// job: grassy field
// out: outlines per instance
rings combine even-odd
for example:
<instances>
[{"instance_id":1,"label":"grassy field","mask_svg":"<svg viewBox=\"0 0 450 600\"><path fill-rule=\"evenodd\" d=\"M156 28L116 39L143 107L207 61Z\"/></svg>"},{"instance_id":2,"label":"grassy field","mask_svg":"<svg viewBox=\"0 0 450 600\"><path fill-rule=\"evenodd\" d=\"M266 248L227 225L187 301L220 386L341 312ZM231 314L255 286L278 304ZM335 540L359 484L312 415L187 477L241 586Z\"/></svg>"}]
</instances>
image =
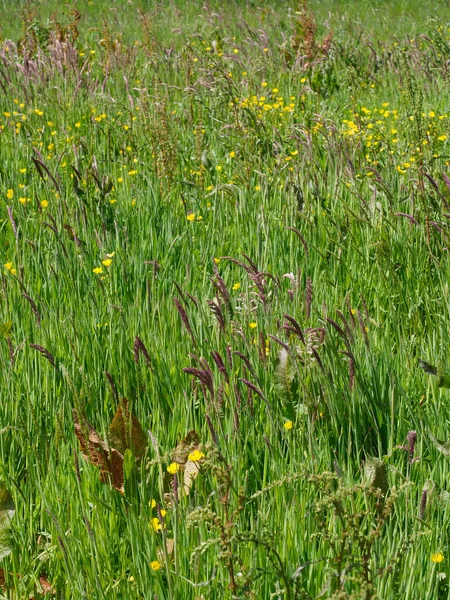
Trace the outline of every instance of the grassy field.
<instances>
[{"instance_id":1,"label":"grassy field","mask_svg":"<svg viewBox=\"0 0 450 600\"><path fill-rule=\"evenodd\" d=\"M444 0L375 2L369 0L208 2L43 1L18 4L1 0L0 60L0 598L195 600L206 599L442 599L450 597L450 375L450 123L450 4Z\"/></svg>"}]
</instances>

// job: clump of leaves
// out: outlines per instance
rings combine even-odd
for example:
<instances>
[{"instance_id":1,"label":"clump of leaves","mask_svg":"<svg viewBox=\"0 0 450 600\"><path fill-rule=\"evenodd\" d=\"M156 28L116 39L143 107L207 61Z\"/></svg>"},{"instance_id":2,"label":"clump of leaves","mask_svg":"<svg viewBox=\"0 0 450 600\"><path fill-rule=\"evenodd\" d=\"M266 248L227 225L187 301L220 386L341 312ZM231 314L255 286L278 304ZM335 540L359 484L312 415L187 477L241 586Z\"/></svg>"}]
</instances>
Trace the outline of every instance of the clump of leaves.
<instances>
[{"instance_id":1,"label":"clump of leaves","mask_svg":"<svg viewBox=\"0 0 450 600\"><path fill-rule=\"evenodd\" d=\"M84 416L80 416L77 411L73 410L75 433L80 443L81 451L85 459L100 470L100 480L104 483L110 483L117 491L124 493L124 456L131 454L135 461L140 461L145 453L147 445L147 438L137 418L130 412L128 400L124 398L119 405L109 429L109 444L102 438Z\"/></svg>"}]
</instances>

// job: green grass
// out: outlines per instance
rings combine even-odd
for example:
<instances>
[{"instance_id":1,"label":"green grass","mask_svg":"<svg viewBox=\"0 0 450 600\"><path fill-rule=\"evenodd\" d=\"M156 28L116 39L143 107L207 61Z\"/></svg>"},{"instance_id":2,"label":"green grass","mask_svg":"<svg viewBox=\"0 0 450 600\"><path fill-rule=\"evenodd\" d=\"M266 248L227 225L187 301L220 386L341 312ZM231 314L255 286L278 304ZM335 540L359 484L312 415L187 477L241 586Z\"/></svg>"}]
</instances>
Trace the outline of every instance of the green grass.
<instances>
[{"instance_id":1,"label":"green grass","mask_svg":"<svg viewBox=\"0 0 450 600\"><path fill-rule=\"evenodd\" d=\"M0 28L0 323L0 510L15 506L14 516L0 530L3 598L41 597L40 579L49 583L58 598L134 599L297 598L448 599L450 508L448 497L449 459L431 439L450 440L449 392L419 367L419 358L450 372L449 257L449 150L448 75L450 7L447 2L358 2L311 2L318 31L314 38L311 15L296 13L298 6L275 2L189 3L72 2L62 6L49 0L35 3L32 10L0 1L5 17ZM125 476L112 483L86 458L87 422L123 457ZM143 460L134 460L130 418L122 419L122 443L109 428L121 399L126 397L148 440ZM203 453L199 474L185 475L185 456L196 448ZM180 452L180 442L194 429L201 440ZM167 467L178 460L182 463L175 482ZM74 408L83 432L76 437Z\"/></svg>"}]
</instances>

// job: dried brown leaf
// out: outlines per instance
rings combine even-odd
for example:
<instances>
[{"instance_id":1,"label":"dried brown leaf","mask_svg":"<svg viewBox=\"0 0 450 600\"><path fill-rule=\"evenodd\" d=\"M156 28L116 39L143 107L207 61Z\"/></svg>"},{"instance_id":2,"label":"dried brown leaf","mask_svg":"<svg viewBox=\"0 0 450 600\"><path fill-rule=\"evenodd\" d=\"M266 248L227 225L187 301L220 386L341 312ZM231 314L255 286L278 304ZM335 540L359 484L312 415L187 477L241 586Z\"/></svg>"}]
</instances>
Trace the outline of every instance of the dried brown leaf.
<instances>
[{"instance_id":1,"label":"dried brown leaf","mask_svg":"<svg viewBox=\"0 0 450 600\"><path fill-rule=\"evenodd\" d=\"M184 491L186 495L189 495L193 482L197 476L200 470L200 467L198 462L188 460L184 467Z\"/></svg>"},{"instance_id":2,"label":"dried brown leaf","mask_svg":"<svg viewBox=\"0 0 450 600\"><path fill-rule=\"evenodd\" d=\"M75 433L79 441L81 451L85 459L100 470L100 480L104 483L110 483L119 492L123 493L124 476L123 465L123 455L114 448L109 447L107 443L102 439L91 424L86 421L81 425L78 418L77 412L73 410Z\"/></svg>"},{"instance_id":3,"label":"dried brown leaf","mask_svg":"<svg viewBox=\"0 0 450 600\"><path fill-rule=\"evenodd\" d=\"M129 403L127 399L123 398L119 404L115 415L109 429L109 435L111 444L123 455L126 449L130 449L137 460L141 459L145 453L147 445L147 437L143 430L141 425L136 417L129 409Z\"/></svg>"},{"instance_id":4,"label":"dried brown leaf","mask_svg":"<svg viewBox=\"0 0 450 600\"><path fill-rule=\"evenodd\" d=\"M172 455L172 460L177 463L181 465L185 464L188 460L189 453L198 448L200 443L200 439L198 434L195 430L191 430L186 436L186 437L177 444L177 446Z\"/></svg>"}]
</instances>

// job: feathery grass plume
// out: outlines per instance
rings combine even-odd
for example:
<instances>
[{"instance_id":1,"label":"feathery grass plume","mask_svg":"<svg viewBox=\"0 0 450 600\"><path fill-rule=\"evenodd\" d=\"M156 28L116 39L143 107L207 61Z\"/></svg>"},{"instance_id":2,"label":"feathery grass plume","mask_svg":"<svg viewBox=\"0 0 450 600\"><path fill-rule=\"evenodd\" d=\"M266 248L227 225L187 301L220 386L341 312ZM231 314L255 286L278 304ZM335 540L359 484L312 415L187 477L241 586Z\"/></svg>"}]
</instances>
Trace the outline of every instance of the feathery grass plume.
<instances>
[{"instance_id":1,"label":"feathery grass plume","mask_svg":"<svg viewBox=\"0 0 450 600\"><path fill-rule=\"evenodd\" d=\"M112 394L115 400L117 401L119 397L118 394L116 386L114 380L113 376L107 371L105 371L105 375L109 384L111 391Z\"/></svg>"},{"instance_id":2,"label":"feathery grass plume","mask_svg":"<svg viewBox=\"0 0 450 600\"><path fill-rule=\"evenodd\" d=\"M150 369L152 369L152 364L150 356L148 350L139 336L136 336L134 342L134 360L137 364L139 362L139 358L141 354L143 355L147 366Z\"/></svg>"},{"instance_id":3,"label":"feathery grass plume","mask_svg":"<svg viewBox=\"0 0 450 600\"><path fill-rule=\"evenodd\" d=\"M182 321L192 340L195 346L197 345L193 332L191 328L189 320L187 314L185 310L177 298L173 298L173 301L180 315Z\"/></svg>"},{"instance_id":4,"label":"feathery grass plume","mask_svg":"<svg viewBox=\"0 0 450 600\"><path fill-rule=\"evenodd\" d=\"M29 344L30 347L36 350L46 358L55 369L56 367L56 362L54 356L44 347L40 345L36 344Z\"/></svg>"},{"instance_id":5,"label":"feathery grass plume","mask_svg":"<svg viewBox=\"0 0 450 600\"><path fill-rule=\"evenodd\" d=\"M367 332L367 329L361 313L358 309L357 313L360 330L363 336L366 347L369 348L369 340Z\"/></svg>"},{"instance_id":6,"label":"feathery grass plume","mask_svg":"<svg viewBox=\"0 0 450 600\"><path fill-rule=\"evenodd\" d=\"M299 238L304 248L305 254L307 257L308 255L308 245L305 239L298 229L294 227L288 226L287 225L286 229L293 231Z\"/></svg>"},{"instance_id":7,"label":"feathery grass plume","mask_svg":"<svg viewBox=\"0 0 450 600\"><path fill-rule=\"evenodd\" d=\"M28 302L30 304L33 314L35 315L38 326L40 326L41 322L41 316L39 311L35 303L31 297L25 292L23 292L22 295Z\"/></svg>"},{"instance_id":8,"label":"feathery grass plume","mask_svg":"<svg viewBox=\"0 0 450 600\"><path fill-rule=\"evenodd\" d=\"M306 281L305 302L305 316L307 320L310 318L311 312L311 307L313 295L313 287L312 280L308 277Z\"/></svg>"},{"instance_id":9,"label":"feathery grass plume","mask_svg":"<svg viewBox=\"0 0 450 600\"><path fill-rule=\"evenodd\" d=\"M230 382L228 374L224 363L220 354L216 351L211 351L211 355L219 370L219 371L222 375L228 384Z\"/></svg>"},{"instance_id":10,"label":"feathery grass plume","mask_svg":"<svg viewBox=\"0 0 450 600\"><path fill-rule=\"evenodd\" d=\"M295 334L303 343L306 347L305 337L301 328L296 320L288 314L284 314L283 317L289 322L283 324L282 327L288 334Z\"/></svg>"},{"instance_id":11,"label":"feathery grass plume","mask_svg":"<svg viewBox=\"0 0 450 600\"><path fill-rule=\"evenodd\" d=\"M217 266L213 260L213 265L214 277L210 278L212 282L217 289L227 309L228 315L231 320L233 317L233 308L231 302L231 297L229 292L223 280L220 276Z\"/></svg>"},{"instance_id":12,"label":"feathery grass plume","mask_svg":"<svg viewBox=\"0 0 450 600\"><path fill-rule=\"evenodd\" d=\"M6 206L8 215L13 231L13 232L16 239L17 241L19 236L18 228L14 219L13 213L13 209L8 204L7 208Z\"/></svg>"},{"instance_id":13,"label":"feathery grass plume","mask_svg":"<svg viewBox=\"0 0 450 600\"><path fill-rule=\"evenodd\" d=\"M220 328L223 331L225 331L225 327L226 323L225 321L225 317L221 309L219 301L217 298L213 298L215 299L211 301L207 301L207 303L210 307L212 313L216 318Z\"/></svg>"},{"instance_id":14,"label":"feathery grass plume","mask_svg":"<svg viewBox=\"0 0 450 600\"><path fill-rule=\"evenodd\" d=\"M252 366L247 356L246 356L242 353L239 351L234 351L233 354L237 355L244 363L250 373L256 378L257 378L257 376L256 372Z\"/></svg>"},{"instance_id":15,"label":"feathery grass plume","mask_svg":"<svg viewBox=\"0 0 450 600\"><path fill-rule=\"evenodd\" d=\"M425 516L427 505L428 490L424 487L421 495L419 507L419 520L423 520Z\"/></svg>"},{"instance_id":16,"label":"feathery grass plume","mask_svg":"<svg viewBox=\"0 0 450 600\"><path fill-rule=\"evenodd\" d=\"M288 351L283 347L281 347L278 356L278 363L275 370L274 376L275 386L283 401L287 418L291 420L295 420L295 409L294 405L295 397L295 384L296 368L292 357Z\"/></svg>"},{"instance_id":17,"label":"feathery grass plume","mask_svg":"<svg viewBox=\"0 0 450 600\"><path fill-rule=\"evenodd\" d=\"M202 385L204 393L207 388L213 400L214 398L214 386L213 381L212 374L210 370L204 370L191 367L186 367L188 368L183 368L183 372L187 373L200 381Z\"/></svg>"},{"instance_id":18,"label":"feathery grass plume","mask_svg":"<svg viewBox=\"0 0 450 600\"><path fill-rule=\"evenodd\" d=\"M342 311L341 311L337 309L336 313L341 320L343 324L347 338L350 343L354 343L354 339L352 331L349 324Z\"/></svg>"}]
</instances>

